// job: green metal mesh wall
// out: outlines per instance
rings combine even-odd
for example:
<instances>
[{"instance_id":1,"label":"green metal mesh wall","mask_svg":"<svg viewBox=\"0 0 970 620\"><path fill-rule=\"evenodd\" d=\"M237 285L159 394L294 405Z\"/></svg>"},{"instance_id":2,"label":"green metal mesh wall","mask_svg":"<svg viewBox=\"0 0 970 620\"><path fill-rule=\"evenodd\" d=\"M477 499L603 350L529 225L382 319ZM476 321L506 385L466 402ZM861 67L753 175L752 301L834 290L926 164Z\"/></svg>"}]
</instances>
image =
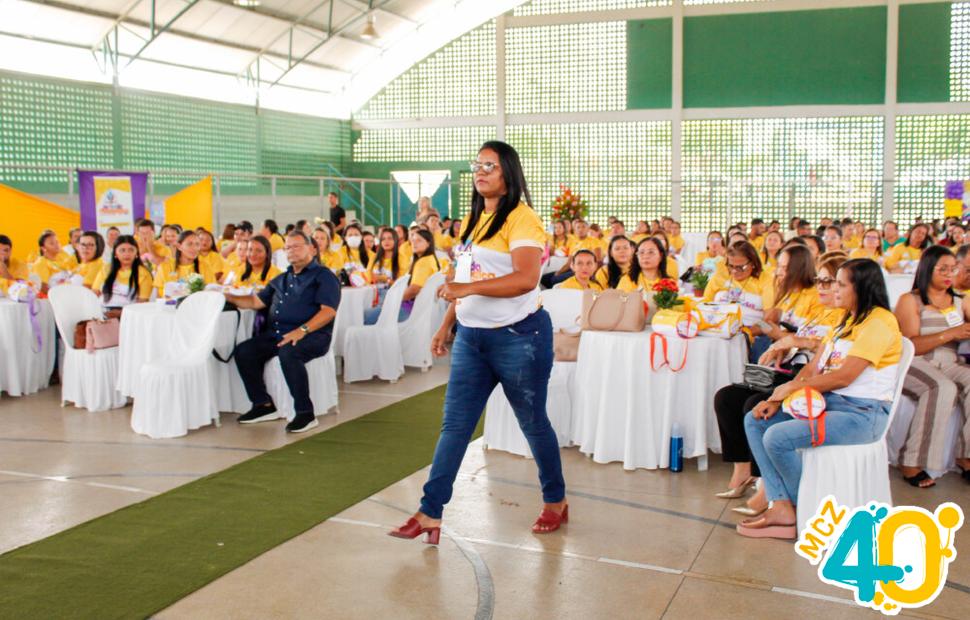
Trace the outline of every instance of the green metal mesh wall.
<instances>
[{"instance_id":1,"label":"green metal mesh wall","mask_svg":"<svg viewBox=\"0 0 970 620\"><path fill-rule=\"evenodd\" d=\"M897 140L894 197L895 208L894 217L902 225L912 222L916 216L928 217L932 214L938 215L942 210L945 182L949 180L967 180L970 176L970 115L937 115L933 116L902 116L897 119Z\"/></svg>"}]
</instances>

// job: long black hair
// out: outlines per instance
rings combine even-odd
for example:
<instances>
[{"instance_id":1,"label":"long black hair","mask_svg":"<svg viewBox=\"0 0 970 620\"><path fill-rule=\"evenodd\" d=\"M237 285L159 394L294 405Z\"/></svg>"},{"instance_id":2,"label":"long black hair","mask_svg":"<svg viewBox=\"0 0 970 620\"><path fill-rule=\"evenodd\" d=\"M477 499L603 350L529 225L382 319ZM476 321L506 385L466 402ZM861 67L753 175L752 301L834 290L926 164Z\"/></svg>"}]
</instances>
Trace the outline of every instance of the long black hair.
<instances>
[{"instance_id":1,"label":"long black hair","mask_svg":"<svg viewBox=\"0 0 970 620\"><path fill-rule=\"evenodd\" d=\"M642 273L638 255L640 247L648 243L653 243L660 253L661 259L658 268L658 275L660 279L667 278L667 260L668 256L667 251L659 235L647 237L643 239L636 245L629 273L629 277L631 281L636 286Z\"/></svg>"},{"instance_id":2,"label":"long black hair","mask_svg":"<svg viewBox=\"0 0 970 620\"><path fill-rule=\"evenodd\" d=\"M484 241L489 239L499 232L507 220L509 213L517 207L523 200L531 209L532 203L518 153L512 146L500 141L488 141L479 149L479 153L485 150L494 151L498 156L501 169L506 188L506 194L499 199L498 206L484 235L472 241ZM461 232L462 243L467 243L469 237L476 228L484 211L485 205L485 199L473 185L471 200L471 207L467 229Z\"/></svg>"},{"instance_id":3,"label":"long black hair","mask_svg":"<svg viewBox=\"0 0 970 620\"><path fill-rule=\"evenodd\" d=\"M853 327L862 323L875 308L882 308L890 312L890 307L886 285L881 267L876 262L869 259L854 259L843 263L839 270L847 272L856 296L856 309L854 313L847 311L839 328L840 332L845 328L851 318Z\"/></svg>"},{"instance_id":4,"label":"long black hair","mask_svg":"<svg viewBox=\"0 0 970 620\"><path fill-rule=\"evenodd\" d=\"M919 249L925 249L932 244L932 230L930 226L924 223L917 223L909 231L905 240L904 245L908 247L910 246L910 240L914 231L918 228L923 228L926 232L923 242Z\"/></svg>"},{"instance_id":5,"label":"long black hair","mask_svg":"<svg viewBox=\"0 0 970 620\"><path fill-rule=\"evenodd\" d=\"M179 246L189 237L198 234L193 230L185 230L178 235L177 242ZM181 254L181 248L176 248L174 259L175 265L174 265L176 272L180 264ZM193 262L195 273L200 273L199 257L197 255Z\"/></svg>"},{"instance_id":6,"label":"long black hair","mask_svg":"<svg viewBox=\"0 0 970 620\"><path fill-rule=\"evenodd\" d=\"M380 238L385 232L390 233L393 240L393 248L391 251L392 279L398 278L399 260L399 243L396 231L390 228L382 228L379 233ZM385 257L385 251L382 244L382 239L377 242L377 248L373 265L380 267Z\"/></svg>"},{"instance_id":7,"label":"long black hair","mask_svg":"<svg viewBox=\"0 0 970 620\"><path fill-rule=\"evenodd\" d=\"M117 275L122 267L120 260L117 257L117 251L120 245L127 244L133 246L136 250L128 282L129 292L128 296L129 300L134 300L138 292L139 276L139 271L144 268L138 253L138 244L135 238L131 235L120 235L116 240L115 244L112 249L112 255L110 269L102 288L102 294L105 302L109 301L113 293L113 287L117 279Z\"/></svg>"},{"instance_id":8,"label":"long black hair","mask_svg":"<svg viewBox=\"0 0 970 620\"><path fill-rule=\"evenodd\" d=\"M260 281L265 281L270 268L272 265L272 250L270 242L263 235L256 235L250 238L250 245L254 242L258 243L264 248L266 257L261 271ZM240 280L244 281L252 275L252 265L249 260L247 252L246 266Z\"/></svg>"},{"instance_id":9,"label":"long black hair","mask_svg":"<svg viewBox=\"0 0 970 620\"><path fill-rule=\"evenodd\" d=\"M607 279L608 283L606 288L616 288L620 280L624 274L619 265L615 263L612 254L613 247L616 242L620 240L626 241L634 252L634 254L631 258L630 270L632 270L634 265L638 262L635 253L635 248L631 240L624 236L616 236L611 239L608 246Z\"/></svg>"},{"instance_id":10,"label":"long black hair","mask_svg":"<svg viewBox=\"0 0 970 620\"><path fill-rule=\"evenodd\" d=\"M913 292L917 292L924 305L929 305L928 291L932 280L934 271L940 259L946 256L953 257L953 253L947 248L943 246L935 245L928 248L922 253L916 272L914 279ZM951 297L960 297L951 286L947 291Z\"/></svg>"},{"instance_id":11,"label":"long black hair","mask_svg":"<svg viewBox=\"0 0 970 620\"><path fill-rule=\"evenodd\" d=\"M428 243L428 249L419 255L415 250L408 275L413 275L414 269L418 261L426 256L433 256L439 271L440 269L440 262L437 258L434 237L430 231L420 229L414 232Z\"/></svg>"}]
</instances>

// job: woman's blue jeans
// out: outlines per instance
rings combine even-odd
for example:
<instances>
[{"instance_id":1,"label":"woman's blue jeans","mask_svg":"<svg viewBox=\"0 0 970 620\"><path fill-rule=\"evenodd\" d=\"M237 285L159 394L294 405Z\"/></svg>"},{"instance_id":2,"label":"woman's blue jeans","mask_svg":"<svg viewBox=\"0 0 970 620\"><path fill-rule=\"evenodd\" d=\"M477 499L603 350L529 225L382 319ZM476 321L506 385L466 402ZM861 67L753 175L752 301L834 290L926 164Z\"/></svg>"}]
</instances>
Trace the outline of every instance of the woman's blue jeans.
<instances>
[{"instance_id":1,"label":"woman's blue jeans","mask_svg":"<svg viewBox=\"0 0 970 620\"><path fill-rule=\"evenodd\" d=\"M420 511L431 518L441 518L444 505L451 499L454 483L469 442L493 389L500 382L529 444L538 469L544 503L555 503L564 500L565 490L558 441L546 412L546 396L553 360L552 326L548 313L541 309L516 324L501 328L471 328L459 325L452 349L450 376L445 398L443 422L428 481L425 485Z\"/></svg>"},{"instance_id":2,"label":"woman's blue jeans","mask_svg":"<svg viewBox=\"0 0 970 620\"><path fill-rule=\"evenodd\" d=\"M769 501L786 500L797 503L799 483L802 471L801 455L796 450L811 447L811 432L808 420L796 419L780 410L768 420L756 419L750 411L745 418L745 429L751 451L761 472ZM886 428L891 402L845 396L831 392L825 395L826 408L825 419L825 445L846 445L870 443L877 440Z\"/></svg>"}]
</instances>

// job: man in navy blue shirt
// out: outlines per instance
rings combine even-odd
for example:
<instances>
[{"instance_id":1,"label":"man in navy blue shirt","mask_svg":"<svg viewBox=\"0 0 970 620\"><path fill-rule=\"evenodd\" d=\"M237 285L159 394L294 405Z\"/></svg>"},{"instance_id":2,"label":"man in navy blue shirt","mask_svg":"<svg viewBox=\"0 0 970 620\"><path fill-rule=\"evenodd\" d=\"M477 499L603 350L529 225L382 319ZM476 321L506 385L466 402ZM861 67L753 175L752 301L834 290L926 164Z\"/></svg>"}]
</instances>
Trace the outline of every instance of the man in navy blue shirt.
<instances>
[{"instance_id":1,"label":"man in navy blue shirt","mask_svg":"<svg viewBox=\"0 0 970 620\"><path fill-rule=\"evenodd\" d=\"M327 353L332 339L333 323L340 300L341 289L339 281L331 271L318 263L316 245L302 231L292 231L286 239L284 248L290 265L287 271L273 279L262 291L247 297L226 295L227 299L238 307L259 310L269 307L268 330L242 343L236 349L235 359L248 396L253 405L252 409L238 418L239 423L253 423L279 419L275 405L267 392L263 376L265 364L277 355L295 406L295 417L286 427L286 431L297 433L309 430L318 425L310 397L306 363Z\"/></svg>"}]
</instances>

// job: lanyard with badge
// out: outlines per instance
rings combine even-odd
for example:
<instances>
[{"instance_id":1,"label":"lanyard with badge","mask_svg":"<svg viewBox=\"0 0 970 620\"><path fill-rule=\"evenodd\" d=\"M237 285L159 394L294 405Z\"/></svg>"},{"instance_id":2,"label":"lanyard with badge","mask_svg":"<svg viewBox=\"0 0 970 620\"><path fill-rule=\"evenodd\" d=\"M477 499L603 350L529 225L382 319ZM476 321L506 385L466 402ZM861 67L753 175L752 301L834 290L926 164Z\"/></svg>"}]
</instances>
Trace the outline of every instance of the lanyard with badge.
<instances>
[{"instance_id":1,"label":"lanyard with badge","mask_svg":"<svg viewBox=\"0 0 970 620\"><path fill-rule=\"evenodd\" d=\"M946 320L948 327L955 327L963 324L964 320L962 314L957 310L955 306L951 306L947 308L939 310Z\"/></svg>"},{"instance_id":2,"label":"lanyard with badge","mask_svg":"<svg viewBox=\"0 0 970 620\"><path fill-rule=\"evenodd\" d=\"M469 237L467 242L458 246L457 247L455 262L455 276L453 281L456 283L470 283L472 280L473 255L472 250L475 240L480 231L484 228L483 224L489 224L494 217L495 212L492 212L487 220L482 220L478 222Z\"/></svg>"}]
</instances>

